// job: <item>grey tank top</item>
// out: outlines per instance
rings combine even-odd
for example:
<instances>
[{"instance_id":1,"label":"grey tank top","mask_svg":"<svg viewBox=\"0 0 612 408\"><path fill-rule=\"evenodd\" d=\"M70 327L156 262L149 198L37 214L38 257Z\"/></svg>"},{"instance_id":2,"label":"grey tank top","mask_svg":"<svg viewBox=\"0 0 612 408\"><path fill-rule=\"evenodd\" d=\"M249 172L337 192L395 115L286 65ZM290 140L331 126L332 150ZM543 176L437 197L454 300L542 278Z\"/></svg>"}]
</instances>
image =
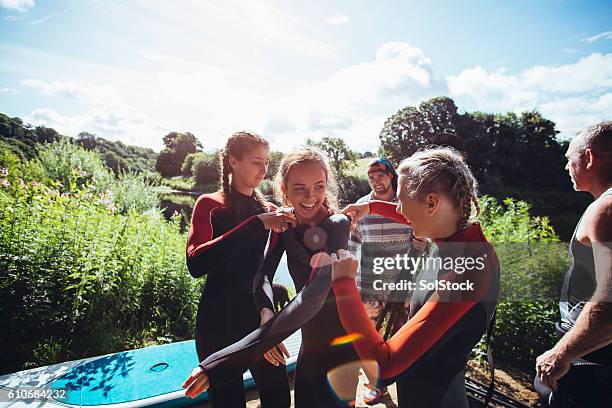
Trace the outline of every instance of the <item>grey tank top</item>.
<instances>
[{"instance_id":1,"label":"grey tank top","mask_svg":"<svg viewBox=\"0 0 612 408\"><path fill-rule=\"evenodd\" d=\"M562 335L570 330L574 325L585 304L592 296L596 288L595 268L594 257L592 248L579 242L576 236L579 227L584 216L584 213L577 225L572 237L569 248L570 258L570 266L565 276L562 288L560 301L559 305L561 318L557 325L557 329ZM612 195L612 188L610 188L603 193L601 197Z\"/></svg>"}]
</instances>

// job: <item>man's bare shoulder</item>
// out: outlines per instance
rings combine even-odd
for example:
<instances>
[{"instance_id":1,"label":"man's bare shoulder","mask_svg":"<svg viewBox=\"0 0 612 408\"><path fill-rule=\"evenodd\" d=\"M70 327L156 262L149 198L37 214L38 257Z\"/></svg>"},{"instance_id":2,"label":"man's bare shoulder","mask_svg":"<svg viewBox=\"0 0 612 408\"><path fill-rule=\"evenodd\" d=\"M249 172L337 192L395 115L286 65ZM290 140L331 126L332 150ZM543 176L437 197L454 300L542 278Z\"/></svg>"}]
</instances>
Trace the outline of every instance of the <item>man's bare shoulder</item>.
<instances>
[{"instance_id":1,"label":"man's bare shoulder","mask_svg":"<svg viewBox=\"0 0 612 408\"><path fill-rule=\"evenodd\" d=\"M590 242L612 242L612 194L599 198L589 205L585 213L583 220L581 224L582 236Z\"/></svg>"}]
</instances>

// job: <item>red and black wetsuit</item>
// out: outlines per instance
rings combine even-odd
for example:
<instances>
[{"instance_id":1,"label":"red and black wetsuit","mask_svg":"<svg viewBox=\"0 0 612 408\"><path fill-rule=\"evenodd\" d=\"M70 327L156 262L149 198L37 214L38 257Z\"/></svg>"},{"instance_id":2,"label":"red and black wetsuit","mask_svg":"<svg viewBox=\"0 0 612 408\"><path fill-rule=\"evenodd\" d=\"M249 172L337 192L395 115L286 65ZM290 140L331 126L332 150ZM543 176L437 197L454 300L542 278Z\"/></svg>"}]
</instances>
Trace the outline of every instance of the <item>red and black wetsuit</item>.
<instances>
[{"instance_id":1,"label":"red and black wetsuit","mask_svg":"<svg viewBox=\"0 0 612 408\"><path fill-rule=\"evenodd\" d=\"M198 308L195 339L200 362L215 352L237 341L260 326L260 316L253 300L252 291L254 277L262 261L268 235L257 215L265 212L254 197L231 191L232 208L226 208L223 193L205 194L199 197L194 207L187 246L187 266L192 276L197 278L206 275L206 282ZM281 366L275 367L260 357L249 367L257 386L263 407L290 407L290 394L286 370ZM210 375L211 387L209 393L213 407L245 407L245 401L241 371L230 378L217 379L215 375Z\"/></svg>"},{"instance_id":2,"label":"red and black wetsuit","mask_svg":"<svg viewBox=\"0 0 612 408\"><path fill-rule=\"evenodd\" d=\"M354 344L361 360L376 360L380 370L380 385L397 382L399 406L416 407L467 407L464 379L465 366L470 352L485 332L499 297L499 262L493 249L484 236L479 224L474 224L446 239L436 240L438 248L436 256L444 260L453 259L456 266L460 258L482 258L483 268L457 273L457 267L453 270L447 268L424 270L417 278L417 286L412 298L409 321L386 342L375 329L362 305L354 279L344 278L333 281L341 322L348 333L361 335ZM434 290L418 287L421 280L433 283L437 278L453 282L474 282L474 290L438 290L439 299L432 298ZM396 204L373 200L370 204L371 212L406 223L404 218L395 212Z\"/></svg>"}]
</instances>

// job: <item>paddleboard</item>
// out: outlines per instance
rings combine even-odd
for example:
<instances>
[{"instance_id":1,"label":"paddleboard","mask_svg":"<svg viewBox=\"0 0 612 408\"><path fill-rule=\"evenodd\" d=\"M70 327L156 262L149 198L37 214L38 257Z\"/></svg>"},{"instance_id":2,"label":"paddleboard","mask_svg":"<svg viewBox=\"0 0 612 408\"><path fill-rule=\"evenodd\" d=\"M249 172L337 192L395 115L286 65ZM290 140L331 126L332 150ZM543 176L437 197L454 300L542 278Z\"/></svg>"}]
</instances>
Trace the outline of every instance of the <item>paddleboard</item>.
<instances>
[{"instance_id":1,"label":"paddleboard","mask_svg":"<svg viewBox=\"0 0 612 408\"><path fill-rule=\"evenodd\" d=\"M0 376L0 407L30 407L45 408L68 407L102 407L125 408L146 406L164 408L188 406L208 400L208 393L204 393L195 399L185 398L181 384L198 361L194 341L192 340L128 351L52 365ZM299 330L283 342L291 355L287 360L287 371L294 371L301 342L301 334ZM251 374L248 370L243 376L244 385L247 389L255 385Z\"/></svg>"}]
</instances>

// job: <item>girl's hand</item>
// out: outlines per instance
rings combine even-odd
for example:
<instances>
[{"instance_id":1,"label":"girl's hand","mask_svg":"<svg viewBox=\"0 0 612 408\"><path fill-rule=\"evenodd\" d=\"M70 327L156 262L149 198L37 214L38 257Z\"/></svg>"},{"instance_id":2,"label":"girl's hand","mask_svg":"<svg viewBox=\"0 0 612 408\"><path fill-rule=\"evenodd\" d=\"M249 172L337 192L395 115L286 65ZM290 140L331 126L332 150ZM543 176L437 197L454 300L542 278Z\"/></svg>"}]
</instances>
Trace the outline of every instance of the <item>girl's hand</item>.
<instances>
[{"instance_id":1,"label":"girl's hand","mask_svg":"<svg viewBox=\"0 0 612 408\"><path fill-rule=\"evenodd\" d=\"M189 398L195 398L203 392L209 388L209 379L205 371L199 366L192 370L190 375L184 382L182 386L185 390L186 388L185 396Z\"/></svg>"},{"instance_id":2,"label":"girl's hand","mask_svg":"<svg viewBox=\"0 0 612 408\"><path fill-rule=\"evenodd\" d=\"M297 226L297 221L294 214L284 211L280 210L276 210L276 211L264 213L256 216L262 221L265 229L269 230L273 230L275 232L282 232L288 229L289 225Z\"/></svg>"},{"instance_id":3,"label":"girl's hand","mask_svg":"<svg viewBox=\"0 0 612 408\"><path fill-rule=\"evenodd\" d=\"M264 357L267 361L276 366L280 364L286 365L286 361L283 355L288 358L290 355L283 343L281 343L264 353ZM260 324L262 326L274 316L274 312L265 307L261 309L260 315L261 319Z\"/></svg>"},{"instance_id":4,"label":"girl's hand","mask_svg":"<svg viewBox=\"0 0 612 408\"><path fill-rule=\"evenodd\" d=\"M278 364L286 365L285 356L287 359L290 355L288 351L282 342L275 347L271 349L264 354L264 358L270 363L276 366L280 365Z\"/></svg>"},{"instance_id":5,"label":"girl's hand","mask_svg":"<svg viewBox=\"0 0 612 408\"><path fill-rule=\"evenodd\" d=\"M350 278L354 280L356 277L358 266L359 264L356 257L346 250L341 249L335 254L331 253L332 267L332 281L342 278L346 277Z\"/></svg>"},{"instance_id":6,"label":"girl's hand","mask_svg":"<svg viewBox=\"0 0 612 408\"><path fill-rule=\"evenodd\" d=\"M356 221L361 219L370 213L370 206L368 202L361 203L351 204L342 209L341 213L346 215L350 217L352 225L356 225Z\"/></svg>"}]
</instances>

